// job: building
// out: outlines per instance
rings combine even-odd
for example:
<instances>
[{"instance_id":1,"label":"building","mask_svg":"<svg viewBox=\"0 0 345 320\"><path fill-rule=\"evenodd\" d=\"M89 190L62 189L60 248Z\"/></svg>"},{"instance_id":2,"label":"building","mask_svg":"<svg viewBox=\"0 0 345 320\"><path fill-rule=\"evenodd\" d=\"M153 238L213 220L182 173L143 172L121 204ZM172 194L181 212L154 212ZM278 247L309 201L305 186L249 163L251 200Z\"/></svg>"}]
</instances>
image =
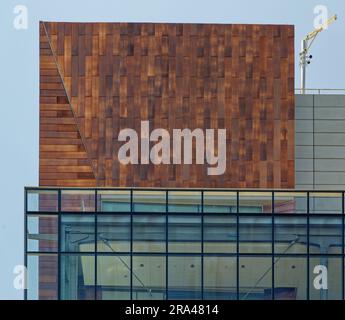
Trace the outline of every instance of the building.
<instances>
[{"instance_id":1,"label":"building","mask_svg":"<svg viewBox=\"0 0 345 320\"><path fill-rule=\"evenodd\" d=\"M345 95L322 94L294 95L294 26L261 25L142 24L138 23L63 23L41 22L40 28L40 187L25 189L26 253L25 257L28 270L27 299L325 299L344 299L344 231ZM171 133L174 129L201 128L204 134L209 129L226 129L226 169L223 174L209 175L208 151L221 151L219 141L197 157L197 137L193 143L191 163L152 164L146 153L154 143L148 142L151 132L141 132L141 122L147 120L153 128L162 128ZM119 132L127 127L141 133L141 140L149 146L144 153L138 150L138 164L123 164L119 158L119 149L128 141L118 141ZM327 288L315 286L314 281L321 266L328 269Z\"/></svg>"}]
</instances>

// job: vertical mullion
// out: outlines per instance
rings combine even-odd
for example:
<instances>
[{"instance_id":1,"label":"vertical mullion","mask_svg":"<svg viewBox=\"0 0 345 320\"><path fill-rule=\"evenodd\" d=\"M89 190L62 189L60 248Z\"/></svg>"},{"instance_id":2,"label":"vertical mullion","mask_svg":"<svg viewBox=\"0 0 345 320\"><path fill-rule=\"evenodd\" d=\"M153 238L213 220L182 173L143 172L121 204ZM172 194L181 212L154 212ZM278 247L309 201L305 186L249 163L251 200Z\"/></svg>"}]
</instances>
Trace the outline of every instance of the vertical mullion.
<instances>
[{"instance_id":1,"label":"vertical mullion","mask_svg":"<svg viewBox=\"0 0 345 320\"><path fill-rule=\"evenodd\" d=\"M130 235L130 278L130 300L133 300L133 189L131 189L130 192Z\"/></svg>"},{"instance_id":2,"label":"vertical mullion","mask_svg":"<svg viewBox=\"0 0 345 320\"><path fill-rule=\"evenodd\" d=\"M165 297L167 301L168 299L168 221L168 192L166 189L166 206L165 229L165 234L166 246L165 254L166 260L165 273L166 271L165 280L165 286L166 284L165 293Z\"/></svg>"},{"instance_id":3,"label":"vertical mullion","mask_svg":"<svg viewBox=\"0 0 345 320\"><path fill-rule=\"evenodd\" d=\"M275 265L275 236L274 232L275 230L274 226L275 222L275 208L274 195L274 191L272 191L272 218L271 222L272 224L271 228L272 236L272 280L272 284L271 299L274 300L275 298L275 284L274 279L275 275L274 271Z\"/></svg>"},{"instance_id":4,"label":"vertical mullion","mask_svg":"<svg viewBox=\"0 0 345 320\"><path fill-rule=\"evenodd\" d=\"M342 255L341 256L341 267L342 267L341 271L341 275L342 287L341 285L342 291L342 298L344 301L345 297L345 289L344 284L345 286L344 275L344 269L345 265L344 264L344 248L345 244L344 239L345 236L344 231L344 227L345 223L344 218L345 211L344 196L345 196L344 191L341 194L341 205L342 211L341 209L342 215L342 228L341 237L342 235L341 244L342 242L341 251Z\"/></svg>"},{"instance_id":5,"label":"vertical mullion","mask_svg":"<svg viewBox=\"0 0 345 320\"><path fill-rule=\"evenodd\" d=\"M309 285L310 279L309 280L310 275L310 269L309 271L310 265L310 243L309 239L310 231L310 194L311 193L307 192L307 300L309 300L310 294L310 283Z\"/></svg>"},{"instance_id":6,"label":"vertical mullion","mask_svg":"<svg viewBox=\"0 0 345 320\"><path fill-rule=\"evenodd\" d=\"M201 300L204 300L204 191L201 191Z\"/></svg>"},{"instance_id":7,"label":"vertical mullion","mask_svg":"<svg viewBox=\"0 0 345 320\"><path fill-rule=\"evenodd\" d=\"M28 274L27 269L28 271L27 258L27 189L24 189L24 242L25 240L24 247L24 264L26 272L25 277L24 296L24 300L27 300L28 280Z\"/></svg>"},{"instance_id":8,"label":"vertical mullion","mask_svg":"<svg viewBox=\"0 0 345 320\"><path fill-rule=\"evenodd\" d=\"M95 193L94 210L94 228L95 236L94 234L95 243L95 247L94 264L95 262L94 271L95 271L94 278L94 300L97 300L97 284L98 280L97 273L98 253L98 218L97 214L98 208L97 199L98 195L98 191L99 190L95 189Z\"/></svg>"},{"instance_id":9,"label":"vertical mullion","mask_svg":"<svg viewBox=\"0 0 345 320\"><path fill-rule=\"evenodd\" d=\"M236 286L237 296L237 300L239 300L239 192L237 189L236 194L236 261Z\"/></svg>"},{"instance_id":10,"label":"vertical mullion","mask_svg":"<svg viewBox=\"0 0 345 320\"><path fill-rule=\"evenodd\" d=\"M58 300L61 300L61 280L62 282L61 275L61 189L58 189L58 282Z\"/></svg>"}]
</instances>

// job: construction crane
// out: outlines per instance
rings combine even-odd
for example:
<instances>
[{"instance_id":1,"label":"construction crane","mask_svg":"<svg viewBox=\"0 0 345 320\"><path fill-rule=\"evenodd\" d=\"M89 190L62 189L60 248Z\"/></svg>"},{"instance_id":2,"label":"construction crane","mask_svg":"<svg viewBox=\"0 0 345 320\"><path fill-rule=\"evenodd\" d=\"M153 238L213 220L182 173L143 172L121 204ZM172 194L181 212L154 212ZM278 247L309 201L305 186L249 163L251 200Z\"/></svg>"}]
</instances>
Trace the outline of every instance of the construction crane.
<instances>
[{"instance_id":1,"label":"construction crane","mask_svg":"<svg viewBox=\"0 0 345 320\"><path fill-rule=\"evenodd\" d=\"M318 35L319 33L328 28L329 24L330 25L337 20L337 15L334 15L329 19L322 25L311 32L302 40L301 47L300 57L301 77L301 93L305 95L306 89L306 69L308 64L310 64L313 55L309 55L309 50L314 41Z\"/></svg>"}]
</instances>

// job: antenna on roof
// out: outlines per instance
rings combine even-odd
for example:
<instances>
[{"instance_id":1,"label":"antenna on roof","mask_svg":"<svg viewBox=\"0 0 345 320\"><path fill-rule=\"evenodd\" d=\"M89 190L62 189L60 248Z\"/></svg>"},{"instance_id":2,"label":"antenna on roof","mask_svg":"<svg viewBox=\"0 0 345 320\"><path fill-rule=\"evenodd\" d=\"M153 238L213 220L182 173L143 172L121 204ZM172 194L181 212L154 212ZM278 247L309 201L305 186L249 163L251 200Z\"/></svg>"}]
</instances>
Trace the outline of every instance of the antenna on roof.
<instances>
[{"instance_id":1,"label":"antenna on roof","mask_svg":"<svg viewBox=\"0 0 345 320\"><path fill-rule=\"evenodd\" d=\"M312 55L309 55L309 50L314 41L320 32L321 32L326 29L330 25L337 20L337 15L334 15L329 19L322 25L311 32L302 40L301 45L300 59L301 77L301 93L304 94L306 93L306 71L307 65L311 63Z\"/></svg>"}]
</instances>

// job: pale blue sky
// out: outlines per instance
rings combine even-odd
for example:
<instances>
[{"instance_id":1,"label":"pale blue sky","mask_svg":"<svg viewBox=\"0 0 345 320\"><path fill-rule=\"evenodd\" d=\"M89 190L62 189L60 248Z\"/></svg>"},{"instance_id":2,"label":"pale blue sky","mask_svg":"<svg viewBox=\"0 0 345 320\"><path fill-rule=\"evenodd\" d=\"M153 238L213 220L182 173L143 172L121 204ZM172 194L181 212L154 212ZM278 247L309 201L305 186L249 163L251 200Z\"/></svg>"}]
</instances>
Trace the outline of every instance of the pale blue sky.
<instances>
[{"instance_id":1,"label":"pale blue sky","mask_svg":"<svg viewBox=\"0 0 345 320\"><path fill-rule=\"evenodd\" d=\"M0 54L0 117L1 121L0 158L1 175L0 180L0 299L22 299L22 292L14 289L12 284L14 276L12 272L15 265L23 264L23 198L24 186L36 186L38 182L39 82L39 55L38 24L39 20L54 21L81 21L172 22L290 24L295 24L296 48L297 55L302 37L313 29L314 7L319 4L326 5L330 14L337 13L340 19L320 36L314 44L312 52L314 59L308 73L308 88L345 88L345 0L339 0L211 0L129 0L123 1L109 0L0 0L0 37L1 41ZM26 5L28 9L29 23L28 30L19 31L13 28L14 10L15 5ZM298 60L296 62L296 86L299 86Z\"/></svg>"}]
</instances>

